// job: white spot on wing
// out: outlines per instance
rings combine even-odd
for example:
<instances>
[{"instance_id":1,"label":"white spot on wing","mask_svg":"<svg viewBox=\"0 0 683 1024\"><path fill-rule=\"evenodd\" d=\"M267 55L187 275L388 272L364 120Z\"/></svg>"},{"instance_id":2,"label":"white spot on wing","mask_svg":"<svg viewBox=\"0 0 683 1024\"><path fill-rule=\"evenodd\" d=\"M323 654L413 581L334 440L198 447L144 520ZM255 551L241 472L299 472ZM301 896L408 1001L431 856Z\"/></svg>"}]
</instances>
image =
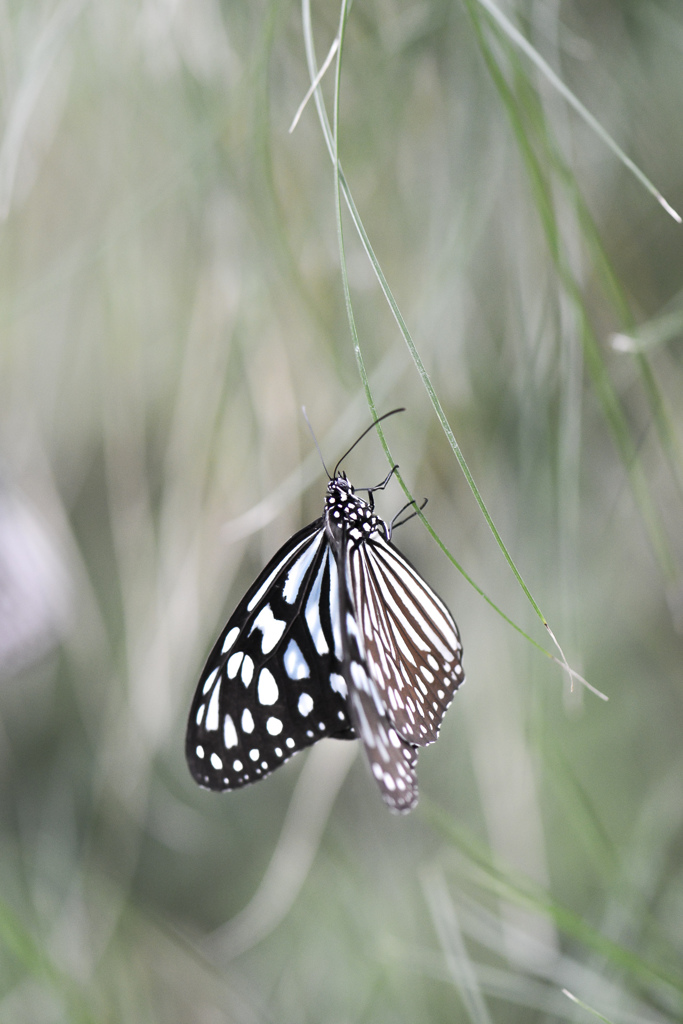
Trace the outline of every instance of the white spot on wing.
<instances>
[{"instance_id":1,"label":"white spot on wing","mask_svg":"<svg viewBox=\"0 0 683 1024\"><path fill-rule=\"evenodd\" d=\"M225 654L233 645L239 634L240 630L238 626L233 626L227 633L222 646L222 653Z\"/></svg>"},{"instance_id":2,"label":"white spot on wing","mask_svg":"<svg viewBox=\"0 0 683 1024\"><path fill-rule=\"evenodd\" d=\"M336 673L331 673L329 679L332 690L339 694L342 698L346 699L347 695L347 685L344 677Z\"/></svg>"},{"instance_id":3,"label":"white spot on wing","mask_svg":"<svg viewBox=\"0 0 683 1024\"><path fill-rule=\"evenodd\" d=\"M250 630L250 635L256 629L260 630L262 634L262 652L266 654L270 653L275 647L283 634L286 627L286 622L275 619L270 605L265 605L256 617Z\"/></svg>"},{"instance_id":4,"label":"white spot on wing","mask_svg":"<svg viewBox=\"0 0 683 1024\"><path fill-rule=\"evenodd\" d=\"M226 714L224 720L224 744L227 749L229 749L238 745L238 737L233 720L230 714Z\"/></svg>"},{"instance_id":5,"label":"white spot on wing","mask_svg":"<svg viewBox=\"0 0 683 1024\"><path fill-rule=\"evenodd\" d=\"M205 727L207 731L214 731L218 729L219 725L219 699L221 686L219 682L214 689L208 706L205 723Z\"/></svg>"},{"instance_id":6,"label":"white spot on wing","mask_svg":"<svg viewBox=\"0 0 683 1024\"><path fill-rule=\"evenodd\" d=\"M243 652L238 651L231 655L227 661L226 670L229 679L233 679L237 675L244 656Z\"/></svg>"},{"instance_id":7,"label":"white spot on wing","mask_svg":"<svg viewBox=\"0 0 683 1024\"><path fill-rule=\"evenodd\" d=\"M370 681L367 673L361 664L356 661L352 661L350 668L352 679L356 687L366 693L371 693Z\"/></svg>"},{"instance_id":8,"label":"white spot on wing","mask_svg":"<svg viewBox=\"0 0 683 1024\"><path fill-rule=\"evenodd\" d=\"M310 694L303 692L300 696L298 702L298 709L301 715L305 717L308 716L313 709L314 703Z\"/></svg>"},{"instance_id":9,"label":"white spot on wing","mask_svg":"<svg viewBox=\"0 0 683 1024\"><path fill-rule=\"evenodd\" d=\"M218 672L218 666L212 671L207 678L204 683L202 692L205 696L213 684L215 680L216 676Z\"/></svg>"},{"instance_id":10,"label":"white spot on wing","mask_svg":"<svg viewBox=\"0 0 683 1024\"><path fill-rule=\"evenodd\" d=\"M310 672L309 667L298 645L295 640L290 640L284 658L284 664L285 670L290 679L295 680L310 677Z\"/></svg>"},{"instance_id":11,"label":"white spot on wing","mask_svg":"<svg viewBox=\"0 0 683 1024\"><path fill-rule=\"evenodd\" d=\"M254 729L254 722L253 717L249 709L245 708L242 714L241 725L243 731L248 734L252 733Z\"/></svg>"},{"instance_id":12,"label":"white spot on wing","mask_svg":"<svg viewBox=\"0 0 683 1024\"><path fill-rule=\"evenodd\" d=\"M346 622L348 634L354 636L357 640L361 639L359 637L357 625L355 619L351 613L347 612Z\"/></svg>"},{"instance_id":13,"label":"white spot on wing","mask_svg":"<svg viewBox=\"0 0 683 1024\"><path fill-rule=\"evenodd\" d=\"M254 661L247 655L245 655L242 665L241 674L241 678L246 688L250 683L253 677L254 667Z\"/></svg>"},{"instance_id":14,"label":"white spot on wing","mask_svg":"<svg viewBox=\"0 0 683 1024\"><path fill-rule=\"evenodd\" d=\"M260 704L269 706L277 702L279 695L278 687L274 677L268 669L264 667L261 671L258 684L258 697Z\"/></svg>"},{"instance_id":15,"label":"white spot on wing","mask_svg":"<svg viewBox=\"0 0 683 1024\"><path fill-rule=\"evenodd\" d=\"M330 604L330 618L332 627L335 655L339 661L343 661L343 654L341 630L341 623L339 605L339 588L338 573L336 564L330 553L328 559L330 570L330 592L329 596Z\"/></svg>"},{"instance_id":16,"label":"white spot on wing","mask_svg":"<svg viewBox=\"0 0 683 1024\"><path fill-rule=\"evenodd\" d=\"M279 735L283 729L283 724L279 718L272 716L266 721L266 728L269 734L273 736Z\"/></svg>"},{"instance_id":17,"label":"white spot on wing","mask_svg":"<svg viewBox=\"0 0 683 1024\"><path fill-rule=\"evenodd\" d=\"M210 761L215 770L219 770L223 768L223 763L219 755L215 752L211 754Z\"/></svg>"},{"instance_id":18,"label":"white spot on wing","mask_svg":"<svg viewBox=\"0 0 683 1024\"><path fill-rule=\"evenodd\" d=\"M253 611L269 588L280 571L282 570L283 562L286 562L287 557L278 563L254 595L250 600L247 606L247 612ZM306 542L302 541L302 545Z\"/></svg>"},{"instance_id":19,"label":"white spot on wing","mask_svg":"<svg viewBox=\"0 0 683 1024\"><path fill-rule=\"evenodd\" d=\"M305 618L316 650L321 656L329 652L329 648L322 629L319 606L321 595L322 579L326 561L323 560L317 574L305 608Z\"/></svg>"},{"instance_id":20,"label":"white spot on wing","mask_svg":"<svg viewBox=\"0 0 683 1024\"><path fill-rule=\"evenodd\" d=\"M284 598L289 604L293 604L297 597L305 574L311 563L320 545L320 542L323 536L323 530L320 530L318 535L315 540L294 563L289 570L283 589L282 594Z\"/></svg>"}]
</instances>

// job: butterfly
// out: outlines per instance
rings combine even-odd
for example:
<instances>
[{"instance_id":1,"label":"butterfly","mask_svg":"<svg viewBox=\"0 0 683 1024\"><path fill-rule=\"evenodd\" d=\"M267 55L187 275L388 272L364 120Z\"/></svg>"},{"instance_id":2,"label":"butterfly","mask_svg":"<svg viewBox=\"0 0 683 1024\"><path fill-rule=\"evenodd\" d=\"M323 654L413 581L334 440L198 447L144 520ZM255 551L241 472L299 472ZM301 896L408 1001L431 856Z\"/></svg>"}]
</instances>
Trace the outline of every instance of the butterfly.
<instances>
[{"instance_id":1,"label":"butterfly","mask_svg":"<svg viewBox=\"0 0 683 1024\"><path fill-rule=\"evenodd\" d=\"M338 465L328 481L323 516L293 535L265 567L232 614L209 655L192 702L186 737L186 758L192 775L203 788L222 791L236 789L264 778L299 751L326 737L360 740L385 803L395 812L409 812L418 801L416 769L418 749L436 741L443 717L464 677L460 636L450 611L392 542L392 527L375 514L373 492L385 488L396 468L376 487L359 489L367 492L367 500L361 498Z\"/></svg>"}]
</instances>

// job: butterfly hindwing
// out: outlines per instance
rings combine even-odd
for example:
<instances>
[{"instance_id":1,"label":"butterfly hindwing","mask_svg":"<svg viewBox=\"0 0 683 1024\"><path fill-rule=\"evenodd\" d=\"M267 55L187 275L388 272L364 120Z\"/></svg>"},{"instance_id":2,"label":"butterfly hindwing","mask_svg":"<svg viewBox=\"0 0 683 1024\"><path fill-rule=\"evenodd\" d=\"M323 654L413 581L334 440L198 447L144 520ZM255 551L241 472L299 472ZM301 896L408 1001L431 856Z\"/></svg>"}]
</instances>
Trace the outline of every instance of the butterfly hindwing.
<instances>
[{"instance_id":1,"label":"butterfly hindwing","mask_svg":"<svg viewBox=\"0 0 683 1024\"><path fill-rule=\"evenodd\" d=\"M350 545L347 577L353 592L353 598L367 670L378 688L390 718L403 739L421 746L435 742L444 715L464 677L461 661L462 648L457 627L447 608L397 548L379 533L375 533L361 544Z\"/></svg>"},{"instance_id":2,"label":"butterfly hindwing","mask_svg":"<svg viewBox=\"0 0 683 1024\"><path fill-rule=\"evenodd\" d=\"M343 630L347 649L346 672L349 695L349 713L356 735L360 738L372 772L384 800L393 811L408 812L416 805L418 797L417 772L417 747L403 738L393 724L376 683L367 669L367 663L362 651L357 616L358 610L350 597L344 603Z\"/></svg>"},{"instance_id":3,"label":"butterfly hindwing","mask_svg":"<svg viewBox=\"0 0 683 1024\"><path fill-rule=\"evenodd\" d=\"M320 519L293 536L278 552L257 579L230 618L207 660L192 704L186 740L186 755L190 769L198 784L214 790L235 789L267 775L299 750L328 735L352 738L345 698L346 692L339 627L337 569Z\"/></svg>"},{"instance_id":4,"label":"butterfly hindwing","mask_svg":"<svg viewBox=\"0 0 683 1024\"><path fill-rule=\"evenodd\" d=\"M398 732L383 694L370 667L365 640L365 631L370 633L381 627L377 612L368 608L367 593L359 583L354 553L363 553L372 536L386 532L386 525L374 514L372 506L342 488L342 493L331 502L331 539L339 567L340 618L344 655L344 667L348 688L348 709L355 733L361 741L372 772L385 802L394 812L408 812L417 804L418 792L416 772L417 747Z\"/></svg>"}]
</instances>

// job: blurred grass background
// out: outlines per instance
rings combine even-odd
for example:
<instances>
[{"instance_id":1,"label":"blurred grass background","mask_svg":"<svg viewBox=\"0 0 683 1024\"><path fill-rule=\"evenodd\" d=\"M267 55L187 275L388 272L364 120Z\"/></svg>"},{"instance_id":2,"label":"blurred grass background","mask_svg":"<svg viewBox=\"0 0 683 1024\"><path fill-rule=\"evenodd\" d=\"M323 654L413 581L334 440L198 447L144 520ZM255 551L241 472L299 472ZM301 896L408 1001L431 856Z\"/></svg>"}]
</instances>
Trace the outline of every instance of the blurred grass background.
<instances>
[{"instance_id":1,"label":"blurred grass background","mask_svg":"<svg viewBox=\"0 0 683 1024\"><path fill-rule=\"evenodd\" d=\"M355 3L343 49L340 157L366 230L496 525L573 666L610 697L609 704L576 689L467 585L415 520L400 531L399 544L448 603L461 627L468 681L447 717L439 743L420 756L421 805L408 819L389 815L353 746L324 742L262 784L225 797L199 791L183 763L184 724L195 682L217 631L253 576L289 534L321 513L325 479L299 409L305 403L329 465L369 422L347 325L339 267L332 169L312 102L291 136L287 128L309 84L299 8L270 2L11 0L0 5L2 140L0 147L0 736L0 1020L15 1022L461 1022L662 1021L683 1020L683 591L681 587L683 232L473 0ZM683 208L683 11L677 0L521 0L501 6L520 31L675 207ZM377 408L408 407L384 426L394 456L442 539L485 592L540 643L550 643L502 559L447 443L349 219L345 219L348 272L360 340ZM373 436L345 464L358 486L382 480L388 467ZM337 32L338 7L316 4L312 15L319 64ZM378 502L387 520L404 501L396 484Z\"/></svg>"}]
</instances>

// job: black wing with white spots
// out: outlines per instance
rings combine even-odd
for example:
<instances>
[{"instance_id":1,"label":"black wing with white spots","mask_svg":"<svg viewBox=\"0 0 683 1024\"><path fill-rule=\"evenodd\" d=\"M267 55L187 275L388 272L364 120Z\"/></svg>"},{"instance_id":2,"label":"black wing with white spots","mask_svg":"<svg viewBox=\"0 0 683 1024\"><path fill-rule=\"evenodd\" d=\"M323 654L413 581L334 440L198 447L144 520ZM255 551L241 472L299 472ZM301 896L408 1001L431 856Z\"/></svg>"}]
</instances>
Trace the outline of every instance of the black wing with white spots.
<instances>
[{"instance_id":1,"label":"black wing with white spots","mask_svg":"<svg viewBox=\"0 0 683 1024\"><path fill-rule=\"evenodd\" d=\"M360 499L342 472L329 481L323 517L293 536L271 560L232 615L206 663L191 707L185 752L190 769L198 784L217 791L237 788L265 777L293 754L323 737L360 738L384 800L395 811L409 811L417 801L417 749L434 741L456 689L464 680L459 632L447 608L389 539L389 528L374 512L373 501Z\"/></svg>"},{"instance_id":2,"label":"black wing with white spots","mask_svg":"<svg viewBox=\"0 0 683 1024\"><path fill-rule=\"evenodd\" d=\"M337 606L338 583L336 566L320 519L291 538L272 559L234 612L208 658L191 707L186 742L186 757L193 776L201 786L215 790L231 790L263 778L297 752L325 736L354 737L350 731Z\"/></svg>"}]
</instances>

